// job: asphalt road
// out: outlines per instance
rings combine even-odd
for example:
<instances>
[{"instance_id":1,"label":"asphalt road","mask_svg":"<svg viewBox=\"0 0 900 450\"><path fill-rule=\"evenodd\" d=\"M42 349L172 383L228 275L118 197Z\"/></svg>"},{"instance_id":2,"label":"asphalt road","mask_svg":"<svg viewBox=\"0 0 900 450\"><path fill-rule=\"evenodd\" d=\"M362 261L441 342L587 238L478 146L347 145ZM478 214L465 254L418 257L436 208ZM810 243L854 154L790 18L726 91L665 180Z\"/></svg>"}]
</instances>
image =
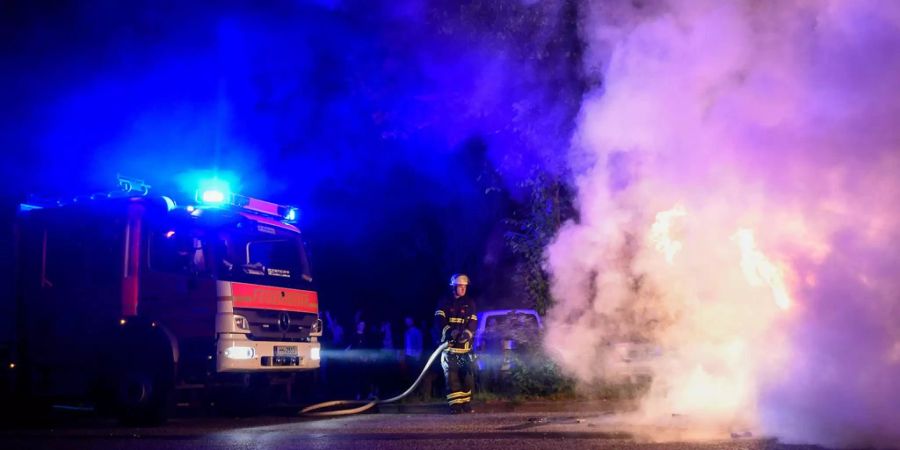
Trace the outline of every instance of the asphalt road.
<instances>
[{"instance_id":1,"label":"asphalt road","mask_svg":"<svg viewBox=\"0 0 900 450\"><path fill-rule=\"evenodd\" d=\"M556 450L601 449L812 449L817 447L780 444L773 439L749 436L731 436L729 432L704 436L691 436L685 427L676 423L665 429L627 426L614 414L584 411L572 412L558 411L548 412L532 407L522 411L489 412L452 416L425 409L406 411L395 409L372 414L323 419L277 416L236 418L185 417L174 419L164 426L145 428L122 427L111 421L84 414L63 415L43 424L10 428L0 431L0 449L225 449L246 450L259 449L439 449L443 450L494 449L552 449Z\"/></svg>"}]
</instances>

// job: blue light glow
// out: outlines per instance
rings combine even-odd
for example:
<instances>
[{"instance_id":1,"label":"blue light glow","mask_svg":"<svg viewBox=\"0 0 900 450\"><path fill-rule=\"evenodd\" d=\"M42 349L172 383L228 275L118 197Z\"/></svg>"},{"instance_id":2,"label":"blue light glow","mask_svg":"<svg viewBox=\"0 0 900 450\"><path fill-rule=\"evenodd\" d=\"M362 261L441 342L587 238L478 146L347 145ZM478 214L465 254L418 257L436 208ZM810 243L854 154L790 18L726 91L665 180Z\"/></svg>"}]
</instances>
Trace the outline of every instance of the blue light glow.
<instances>
[{"instance_id":1,"label":"blue light glow","mask_svg":"<svg viewBox=\"0 0 900 450\"><path fill-rule=\"evenodd\" d=\"M229 187L229 183L218 178L212 178L210 179L203 179L198 182L198 188L196 200L208 205L221 205L231 202L231 191Z\"/></svg>"},{"instance_id":2,"label":"blue light glow","mask_svg":"<svg viewBox=\"0 0 900 450\"><path fill-rule=\"evenodd\" d=\"M216 190L205 190L201 196L201 200L205 203L220 203L224 202L225 195L222 191Z\"/></svg>"},{"instance_id":3,"label":"blue light glow","mask_svg":"<svg viewBox=\"0 0 900 450\"><path fill-rule=\"evenodd\" d=\"M24 203L19 205L19 210L23 212L30 211L38 209L42 209L42 207L37 205L25 204Z\"/></svg>"}]
</instances>

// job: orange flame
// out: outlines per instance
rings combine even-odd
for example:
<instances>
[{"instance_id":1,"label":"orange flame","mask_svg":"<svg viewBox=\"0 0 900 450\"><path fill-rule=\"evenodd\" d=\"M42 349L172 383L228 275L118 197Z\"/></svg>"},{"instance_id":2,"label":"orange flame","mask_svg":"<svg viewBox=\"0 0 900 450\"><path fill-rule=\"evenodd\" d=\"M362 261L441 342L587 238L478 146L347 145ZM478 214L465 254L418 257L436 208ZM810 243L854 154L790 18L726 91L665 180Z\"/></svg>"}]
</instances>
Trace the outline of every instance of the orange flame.
<instances>
[{"instance_id":1,"label":"orange flame","mask_svg":"<svg viewBox=\"0 0 900 450\"><path fill-rule=\"evenodd\" d=\"M675 219L687 216L687 212L683 205L677 204L673 208L657 213L655 217L655 221L651 227L649 238L655 246L653 247L662 253L669 264L673 263L675 255L682 249L683 245L681 242L672 238L672 224Z\"/></svg>"},{"instance_id":2,"label":"orange flame","mask_svg":"<svg viewBox=\"0 0 900 450\"><path fill-rule=\"evenodd\" d=\"M738 243L741 253L741 268L748 283L752 286L769 286L777 306L785 310L789 308L793 302L788 292L784 278L785 270L771 261L764 253L757 248L753 231L742 227L731 238Z\"/></svg>"}]
</instances>

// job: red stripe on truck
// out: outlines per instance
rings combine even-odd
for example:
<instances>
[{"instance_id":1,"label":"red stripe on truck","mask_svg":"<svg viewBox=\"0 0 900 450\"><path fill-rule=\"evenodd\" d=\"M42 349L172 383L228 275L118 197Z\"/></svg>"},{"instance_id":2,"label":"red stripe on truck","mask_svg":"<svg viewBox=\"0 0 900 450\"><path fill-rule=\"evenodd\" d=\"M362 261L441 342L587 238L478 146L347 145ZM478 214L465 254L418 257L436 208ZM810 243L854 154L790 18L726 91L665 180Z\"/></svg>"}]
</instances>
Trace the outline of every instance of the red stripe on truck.
<instances>
[{"instance_id":1,"label":"red stripe on truck","mask_svg":"<svg viewBox=\"0 0 900 450\"><path fill-rule=\"evenodd\" d=\"M233 308L248 308L274 310L313 313L318 314L318 300L316 292L303 290L264 286L234 282L232 284Z\"/></svg>"}]
</instances>

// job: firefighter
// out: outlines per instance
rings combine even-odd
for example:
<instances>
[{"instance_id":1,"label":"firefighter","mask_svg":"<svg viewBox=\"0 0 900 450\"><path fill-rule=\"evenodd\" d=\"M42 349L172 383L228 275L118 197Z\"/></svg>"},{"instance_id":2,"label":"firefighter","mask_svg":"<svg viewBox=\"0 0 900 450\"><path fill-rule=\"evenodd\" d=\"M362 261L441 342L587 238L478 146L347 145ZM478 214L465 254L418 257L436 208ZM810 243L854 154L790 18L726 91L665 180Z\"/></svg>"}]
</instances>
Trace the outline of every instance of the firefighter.
<instances>
[{"instance_id":1,"label":"firefighter","mask_svg":"<svg viewBox=\"0 0 900 450\"><path fill-rule=\"evenodd\" d=\"M474 387L474 374L475 368L474 355L472 351L472 342L477 325L476 311L474 302L466 295L470 279L464 274L454 274L450 280L451 293L441 301L435 313L437 326L441 329L442 342L448 342L448 346L441 356L441 362L449 394L447 398L451 414L456 414L464 412L472 412L470 404Z\"/></svg>"}]
</instances>

